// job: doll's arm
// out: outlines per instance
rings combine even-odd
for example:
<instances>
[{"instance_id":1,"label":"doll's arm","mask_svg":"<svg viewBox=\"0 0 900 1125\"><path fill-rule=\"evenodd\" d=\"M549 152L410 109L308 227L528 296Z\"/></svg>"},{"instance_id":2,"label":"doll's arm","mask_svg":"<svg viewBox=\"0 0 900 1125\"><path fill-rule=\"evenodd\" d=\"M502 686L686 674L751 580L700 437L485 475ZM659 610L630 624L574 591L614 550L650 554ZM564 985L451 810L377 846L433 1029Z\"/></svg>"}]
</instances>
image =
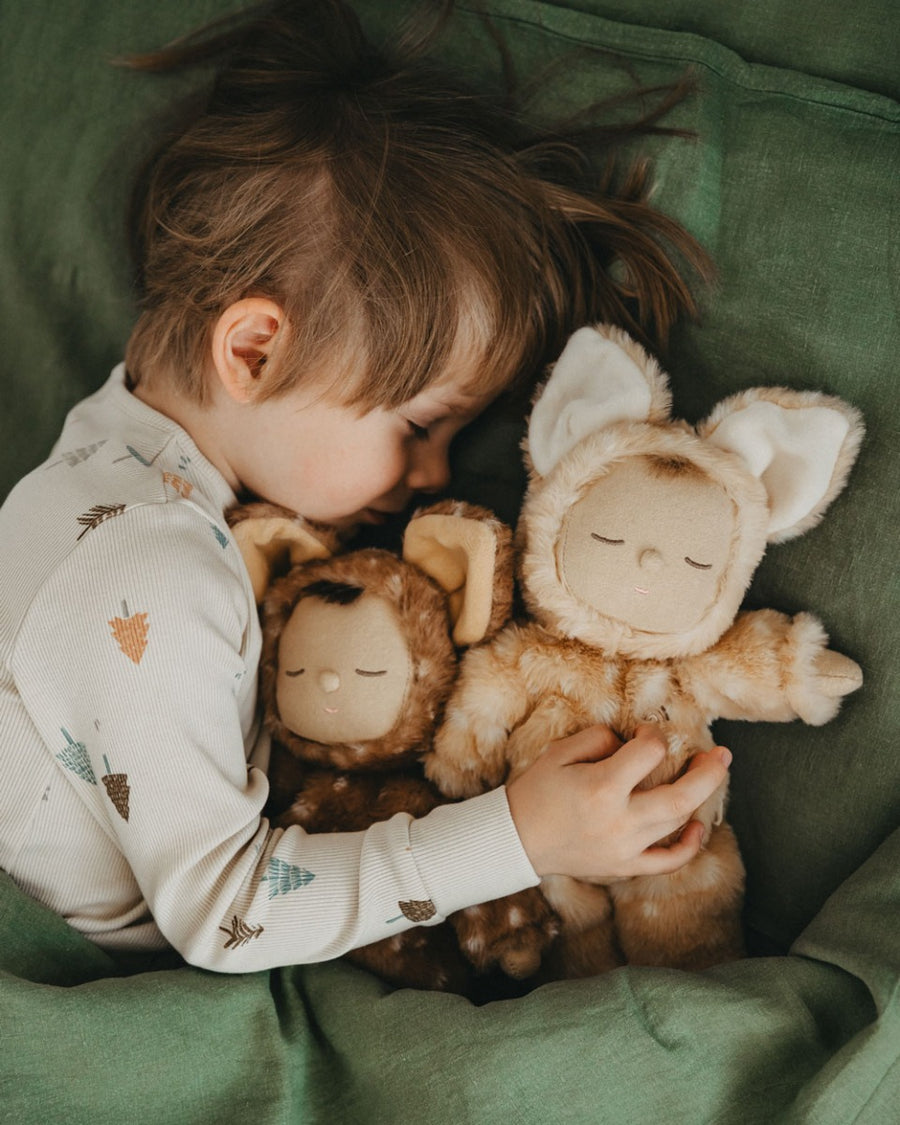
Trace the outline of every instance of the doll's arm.
<instances>
[{"instance_id":1,"label":"doll's arm","mask_svg":"<svg viewBox=\"0 0 900 1125\"><path fill-rule=\"evenodd\" d=\"M308 833L364 831L374 823L387 820L398 812L407 812L414 817L421 817L445 801L426 780L410 773L384 775L319 769L308 772L294 794L289 807L275 822L277 828L299 823Z\"/></svg>"},{"instance_id":2,"label":"doll's arm","mask_svg":"<svg viewBox=\"0 0 900 1125\"><path fill-rule=\"evenodd\" d=\"M711 649L682 663L679 673L711 720L716 717L756 721L789 721L798 718L812 725L823 725L836 715L843 697L862 685L862 671L853 660L827 648L828 639L819 620L803 612L792 617L767 609L739 614L733 625Z\"/></svg>"},{"instance_id":3,"label":"doll's arm","mask_svg":"<svg viewBox=\"0 0 900 1125\"><path fill-rule=\"evenodd\" d=\"M517 641L520 632L514 627L505 631L491 644L469 651L464 658L454 691L447 705L443 723L436 736L433 751L425 759L425 773L448 797L472 796L502 784L506 778L507 767L505 751L510 732L526 714L528 707L528 694L521 669L512 657L522 650Z\"/></svg>"}]
</instances>

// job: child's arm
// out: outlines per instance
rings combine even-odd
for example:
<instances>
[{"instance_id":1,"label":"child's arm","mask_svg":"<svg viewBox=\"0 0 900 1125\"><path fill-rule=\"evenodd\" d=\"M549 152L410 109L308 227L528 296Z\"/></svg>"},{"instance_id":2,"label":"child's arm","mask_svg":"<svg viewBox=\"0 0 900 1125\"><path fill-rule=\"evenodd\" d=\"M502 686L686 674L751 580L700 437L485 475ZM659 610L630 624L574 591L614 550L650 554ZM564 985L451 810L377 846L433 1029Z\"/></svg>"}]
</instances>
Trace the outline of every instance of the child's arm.
<instances>
[{"instance_id":1,"label":"child's arm","mask_svg":"<svg viewBox=\"0 0 900 1125\"><path fill-rule=\"evenodd\" d=\"M820 622L811 614L799 613L793 617L768 609L742 613L714 647L680 664L679 674L710 719L721 718L756 721L789 721L799 718L812 725L823 725L836 715L843 696L861 687L862 673L855 661L827 648L828 639Z\"/></svg>"},{"instance_id":2,"label":"child's arm","mask_svg":"<svg viewBox=\"0 0 900 1125\"><path fill-rule=\"evenodd\" d=\"M192 963L221 971L246 971L329 958L420 922L437 921L457 909L522 889L538 881L516 833L503 789L413 820L403 813L364 832L309 837L299 826L275 831L259 816L267 795L267 779L245 761L254 721L255 606L233 543L191 504L134 507L90 529L66 563L43 584L18 635L14 666L21 695L43 740L55 779L70 787L89 815L83 827L113 841L127 863L114 878L71 860L86 847L63 847L47 870L64 888L75 880L107 899L113 917L139 912L142 896L164 936Z\"/></svg>"}]
</instances>

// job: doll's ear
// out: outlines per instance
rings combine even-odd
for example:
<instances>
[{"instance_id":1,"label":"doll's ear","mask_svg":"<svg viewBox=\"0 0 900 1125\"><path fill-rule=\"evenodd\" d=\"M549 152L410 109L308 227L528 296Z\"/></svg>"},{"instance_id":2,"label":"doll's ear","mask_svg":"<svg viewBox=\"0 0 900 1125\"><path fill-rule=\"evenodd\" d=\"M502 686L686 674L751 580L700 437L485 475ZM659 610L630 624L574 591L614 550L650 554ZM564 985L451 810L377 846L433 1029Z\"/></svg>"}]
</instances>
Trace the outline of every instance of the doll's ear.
<instances>
[{"instance_id":1,"label":"doll's ear","mask_svg":"<svg viewBox=\"0 0 900 1125\"><path fill-rule=\"evenodd\" d=\"M545 476L582 438L619 421L661 421L668 417L671 402L665 378L655 362L622 330L608 326L580 328L570 337L534 405L528 428L528 449L532 465L539 475Z\"/></svg>"},{"instance_id":2,"label":"doll's ear","mask_svg":"<svg viewBox=\"0 0 900 1125\"><path fill-rule=\"evenodd\" d=\"M841 492L857 455L865 429L859 412L838 398L823 394L772 387L751 389L720 402L708 419L696 428L700 436L738 456L767 489L770 514L766 538L772 543L794 538L818 523L831 501Z\"/></svg>"},{"instance_id":3,"label":"doll's ear","mask_svg":"<svg viewBox=\"0 0 900 1125\"><path fill-rule=\"evenodd\" d=\"M244 505L228 514L228 520L249 573L257 604L261 603L273 579L285 573L293 566L313 559L328 558L333 553L334 545L333 539L325 529L313 530L303 518L274 505L261 503Z\"/></svg>"},{"instance_id":4,"label":"doll's ear","mask_svg":"<svg viewBox=\"0 0 900 1125\"><path fill-rule=\"evenodd\" d=\"M509 528L485 509L449 500L417 513L407 526L403 544L403 559L421 569L447 593L454 645L472 645L493 635L509 618L512 606L513 582L512 536Z\"/></svg>"}]
</instances>

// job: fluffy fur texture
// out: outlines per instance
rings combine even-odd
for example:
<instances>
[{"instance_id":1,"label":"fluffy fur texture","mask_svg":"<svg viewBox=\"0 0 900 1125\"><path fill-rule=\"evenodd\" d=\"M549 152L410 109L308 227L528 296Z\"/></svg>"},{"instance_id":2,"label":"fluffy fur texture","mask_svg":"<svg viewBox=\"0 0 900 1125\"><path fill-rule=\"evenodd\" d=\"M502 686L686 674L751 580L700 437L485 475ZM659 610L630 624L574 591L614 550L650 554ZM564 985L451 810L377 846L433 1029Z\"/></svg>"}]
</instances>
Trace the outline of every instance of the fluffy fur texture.
<instances>
[{"instance_id":1,"label":"fluffy fur texture","mask_svg":"<svg viewBox=\"0 0 900 1125\"><path fill-rule=\"evenodd\" d=\"M272 583L262 603L263 651L260 668L264 720L273 737L270 811L277 826L300 825L309 832L358 831L403 811L417 817L450 800L424 778L418 759L429 746L458 667L458 653L451 640L450 593L408 561L384 550L368 549L298 565ZM278 708L279 648L282 634L299 603L306 597L319 597L323 582L338 588L352 587L391 606L407 645L412 670L397 721L383 737L331 744L314 741L286 724ZM556 919L545 897L536 889L456 913L444 924L412 929L350 953L347 957L397 986L447 990L475 996L481 994L481 977L500 960L511 976L522 976L538 968L541 953L559 932ZM491 611L484 636L492 637L510 617L513 586L513 556L510 530L485 509L446 500L416 515L448 516L461 521L477 521L491 532L496 542L490 572L476 576L492 584ZM252 509L242 511L242 519L253 518ZM456 588L453 593L464 600L464 592Z\"/></svg>"},{"instance_id":2,"label":"fluffy fur texture","mask_svg":"<svg viewBox=\"0 0 900 1125\"><path fill-rule=\"evenodd\" d=\"M658 366L618 330L600 327L598 348L582 334L551 375L547 387L573 420L565 432L535 409L529 438L541 440L542 475L529 458L530 481L517 532L520 578L531 620L508 624L491 643L467 654L425 772L448 796L474 795L522 772L552 741L593 723L606 723L627 739L641 722L656 721L669 746L667 758L644 782L645 788L675 779L695 752L713 747L710 725L716 718L825 723L837 713L842 696L860 686L862 674L854 662L827 649L827 638L818 620L804 612L792 618L772 610L736 612L769 538L777 542L812 526L843 486L863 433L858 414L839 400L769 388L728 399L696 430L668 417L668 395ZM542 881L544 893L562 920L562 935L544 962L545 977L586 976L626 962L697 969L742 955L740 916L744 872L734 835L724 820L725 786L693 814L704 823L709 838L700 853L676 874L627 879L600 886L556 876ZM604 495L617 465L638 465L638 477L681 503L678 480L698 479L733 518L730 531L717 516L722 559L697 566L652 526L632 533L642 494L617 516L615 537L598 525L596 575L581 562L590 584L572 588L566 542L567 522L576 504ZM689 626L673 632L604 613L604 589L617 580L616 562L630 550L656 567L639 595L681 563L686 584L696 579L695 571L709 571L708 603L702 602ZM774 437L759 433L758 450L776 450L761 468L714 440L721 423L760 399L788 412L814 407L833 432L844 435L831 463L811 442L804 453L789 449L778 412ZM591 355L608 355L607 340L621 347L626 361L614 376L623 378L629 410L649 396L627 383L643 375L650 389L648 410L624 419L605 388L590 386ZM782 444L791 470L808 456L813 479L827 486L806 488L807 508L792 527L769 534L770 512L795 478L776 461ZM704 512L684 511L682 524L703 523ZM635 598L635 616L649 603ZM579 432L588 416L594 428Z\"/></svg>"}]
</instances>

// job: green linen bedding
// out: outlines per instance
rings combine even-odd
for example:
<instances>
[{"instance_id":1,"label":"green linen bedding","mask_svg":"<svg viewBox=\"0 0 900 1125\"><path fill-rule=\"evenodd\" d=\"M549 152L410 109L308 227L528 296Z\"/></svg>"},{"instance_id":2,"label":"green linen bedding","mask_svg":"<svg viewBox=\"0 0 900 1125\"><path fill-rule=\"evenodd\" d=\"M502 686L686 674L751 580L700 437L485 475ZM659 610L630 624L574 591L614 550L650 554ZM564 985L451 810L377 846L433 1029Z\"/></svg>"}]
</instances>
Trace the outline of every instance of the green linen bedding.
<instances>
[{"instance_id":1,"label":"green linen bedding","mask_svg":"<svg viewBox=\"0 0 900 1125\"><path fill-rule=\"evenodd\" d=\"M694 141L660 138L642 146L654 155L657 206L682 220L712 252L719 277L701 296L702 320L678 329L662 362L672 376L677 414L698 419L720 398L750 384L777 383L838 393L862 410L869 432L849 485L819 528L768 555L754 581L747 604L820 614L835 646L861 662L866 683L829 726L720 723L716 734L734 753L731 813L749 871L745 925L754 957L700 974L632 968L477 1007L455 996L396 991L342 962L236 978L197 971L164 957L149 963L116 963L0 876L0 1122L313 1123L473 1122L604 1123L794 1122L885 1125L900 1118L900 714L892 673L900 641L897 360L900 349L900 108L897 103L900 12L893 0L836 1L730 0L486 0L537 116L567 115L635 82L669 83L691 66L700 89L670 120L697 133ZM67 408L101 383L120 356L134 312L122 233L126 183L162 109L186 80L137 75L109 65L115 55L148 49L234 7L228 0L159 0L155 2L8 0L0 9L0 378L0 495L47 454ZM514 518L521 489L519 413L501 406L478 422L455 453L455 492ZM488 89L499 89L498 53L473 4L459 4L439 53ZM358 0L356 6L376 34L391 28L408 4Z\"/></svg>"}]
</instances>

